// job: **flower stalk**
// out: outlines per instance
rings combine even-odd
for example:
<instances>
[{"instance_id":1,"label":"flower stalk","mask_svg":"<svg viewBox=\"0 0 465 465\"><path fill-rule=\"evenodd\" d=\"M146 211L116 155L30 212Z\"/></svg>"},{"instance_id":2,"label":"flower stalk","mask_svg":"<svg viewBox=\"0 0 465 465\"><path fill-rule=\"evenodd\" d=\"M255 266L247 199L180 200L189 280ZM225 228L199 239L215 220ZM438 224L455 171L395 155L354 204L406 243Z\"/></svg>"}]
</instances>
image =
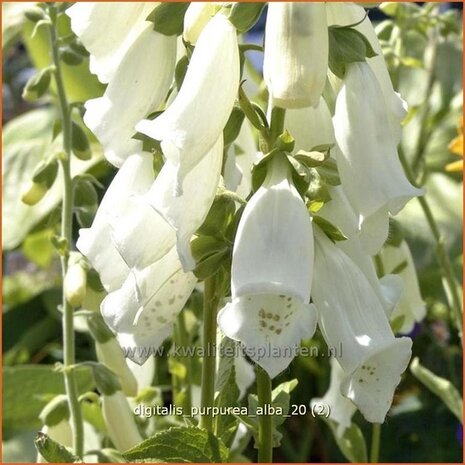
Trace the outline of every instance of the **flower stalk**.
<instances>
[{"instance_id":1,"label":"flower stalk","mask_svg":"<svg viewBox=\"0 0 465 465\"><path fill-rule=\"evenodd\" d=\"M62 120L63 144L63 156L59 158L63 179L63 193L61 223L61 235L68 245L68 249L61 257L62 277L65 278L68 268L69 249L72 239L72 209L73 199L70 161L71 151L71 112L66 96L58 50L57 25L57 11L55 6L49 5L48 10L51 21L49 32L50 45L52 62L55 67L54 73L61 120ZM83 457L83 420L78 398L77 386L74 372L71 368L75 363L75 355L73 309L67 300L63 288L62 305L63 347L64 351L64 372L65 389L68 400L70 415L70 420L73 436L73 452L79 457Z\"/></svg>"},{"instance_id":2,"label":"flower stalk","mask_svg":"<svg viewBox=\"0 0 465 465\"><path fill-rule=\"evenodd\" d=\"M374 423L372 429L371 449L370 454L370 463L378 463L379 459L380 440L381 434L381 424L379 423Z\"/></svg>"},{"instance_id":3,"label":"flower stalk","mask_svg":"<svg viewBox=\"0 0 465 465\"><path fill-rule=\"evenodd\" d=\"M272 459L273 441L272 443L273 423L272 424L273 419L271 415L268 414L259 416L258 452L258 463L271 463ZM264 411L272 404L272 384L271 379L265 370L257 364L256 366L257 388L258 404Z\"/></svg>"}]
</instances>

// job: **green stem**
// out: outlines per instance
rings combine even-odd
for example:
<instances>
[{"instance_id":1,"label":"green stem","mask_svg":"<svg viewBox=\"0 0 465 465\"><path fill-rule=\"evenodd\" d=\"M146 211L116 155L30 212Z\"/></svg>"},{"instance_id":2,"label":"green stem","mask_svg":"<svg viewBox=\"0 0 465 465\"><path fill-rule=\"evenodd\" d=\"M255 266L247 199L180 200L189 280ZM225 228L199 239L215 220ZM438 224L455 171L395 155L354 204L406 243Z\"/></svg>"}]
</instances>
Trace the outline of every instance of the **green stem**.
<instances>
[{"instance_id":1,"label":"green stem","mask_svg":"<svg viewBox=\"0 0 465 465\"><path fill-rule=\"evenodd\" d=\"M285 109L276 106L272 108L270 126L271 142L274 143L277 138L283 131L284 127L285 113Z\"/></svg>"},{"instance_id":2,"label":"green stem","mask_svg":"<svg viewBox=\"0 0 465 465\"><path fill-rule=\"evenodd\" d=\"M370 463L378 463L379 459L380 444L381 430L381 424L377 423L374 423L372 429L371 451L370 452Z\"/></svg>"},{"instance_id":3,"label":"green stem","mask_svg":"<svg viewBox=\"0 0 465 465\"><path fill-rule=\"evenodd\" d=\"M461 340L463 336L462 331L462 309L461 300L457 288L457 282L451 262L447 253L445 239L440 231L429 204L424 195L417 198L436 244L436 256L444 278L443 285L446 297L450 297L450 305L455 319L458 332ZM399 149L399 157L407 177L412 184L415 184L413 171L406 159L401 146Z\"/></svg>"},{"instance_id":4,"label":"green stem","mask_svg":"<svg viewBox=\"0 0 465 465\"><path fill-rule=\"evenodd\" d=\"M49 12L52 23L49 32L52 60L55 67L55 77L63 134L63 146L64 156L60 157L60 162L63 178L63 193L61 227L61 234L70 248L72 240L72 209L73 197L70 161L71 151L71 116L64 86L57 42L57 13L54 6L49 6ZM83 420L78 398L78 392L75 374L72 368L75 364L75 351L73 309L68 303L63 289L62 300L62 316L64 360L64 374L65 388L68 401L73 438L73 448L75 455L83 457ZM68 266L69 251L61 257L62 276L64 280Z\"/></svg>"},{"instance_id":5,"label":"green stem","mask_svg":"<svg viewBox=\"0 0 465 465\"><path fill-rule=\"evenodd\" d=\"M212 432L213 426L213 415L206 409L213 407L214 403L215 385L216 357L215 351L217 327L217 310L219 299L215 292L216 282L215 276L207 278L204 282L203 328L203 351L204 355L203 360L201 378L201 402L202 414L200 420L200 427Z\"/></svg>"},{"instance_id":6,"label":"green stem","mask_svg":"<svg viewBox=\"0 0 465 465\"><path fill-rule=\"evenodd\" d=\"M185 394L184 403L184 409L186 412L190 412L192 407L191 384L191 375L192 371L191 362L191 357L184 355L181 361L185 367L186 371L184 382L184 390ZM177 318L176 333L176 338L177 342L180 346L185 348L189 346L190 342L188 333L186 328L185 319L185 313L181 312Z\"/></svg>"},{"instance_id":7,"label":"green stem","mask_svg":"<svg viewBox=\"0 0 465 465\"><path fill-rule=\"evenodd\" d=\"M273 447L272 436L273 430L272 415L259 415L258 453L258 463L272 463ZM272 385L271 380L267 372L257 365L256 368L257 386L258 406L264 409L272 405Z\"/></svg>"}]
</instances>

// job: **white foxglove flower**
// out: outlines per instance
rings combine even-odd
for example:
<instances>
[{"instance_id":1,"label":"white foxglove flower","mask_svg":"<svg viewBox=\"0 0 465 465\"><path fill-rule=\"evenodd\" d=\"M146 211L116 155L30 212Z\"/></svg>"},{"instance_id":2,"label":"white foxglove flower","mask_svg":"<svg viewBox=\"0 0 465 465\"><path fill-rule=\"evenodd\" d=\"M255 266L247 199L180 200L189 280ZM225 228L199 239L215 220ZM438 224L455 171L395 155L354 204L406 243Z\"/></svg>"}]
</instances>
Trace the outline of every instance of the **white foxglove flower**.
<instances>
[{"instance_id":1,"label":"white foxglove flower","mask_svg":"<svg viewBox=\"0 0 465 465\"><path fill-rule=\"evenodd\" d=\"M303 338L312 336L315 330L316 318L313 308L309 303L313 265L313 245L311 221L304 203L290 180L290 170L285 159L276 158L265 181L248 203L240 221L233 249L231 289L233 299L219 312L218 323L223 332L230 338L241 342L247 355L266 370L272 378L287 367L296 354L292 352Z\"/></svg>"},{"instance_id":2,"label":"white foxglove flower","mask_svg":"<svg viewBox=\"0 0 465 465\"><path fill-rule=\"evenodd\" d=\"M312 288L312 299L318 311L319 326L329 347L343 347L341 356L338 360L345 373L341 386L341 394L352 401L368 421L375 423L382 423L391 405L395 389L400 381L400 376L406 368L410 359L412 342L410 338L395 338L383 309L382 305L362 272L347 255L331 242L321 230L315 229L315 269L319 271L314 273Z\"/></svg>"},{"instance_id":3,"label":"white foxglove flower","mask_svg":"<svg viewBox=\"0 0 465 465\"><path fill-rule=\"evenodd\" d=\"M180 91L174 101L165 112L153 121L143 120L136 126L136 130L156 140L161 141L161 148L166 158L176 166L177 179L174 189L177 196L182 193L184 178L192 169L208 152L219 138L232 110L239 84L239 55L236 31L227 18L218 13L206 26L199 37Z\"/></svg>"},{"instance_id":4,"label":"white foxglove flower","mask_svg":"<svg viewBox=\"0 0 465 465\"><path fill-rule=\"evenodd\" d=\"M219 8L218 4L215 2L192 2L187 9L184 18L184 25L183 36L184 40L192 44L196 43L202 31L208 22L217 12Z\"/></svg>"},{"instance_id":5,"label":"white foxglove flower","mask_svg":"<svg viewBox=\"0 0 465 465\"><path fill-rule=\"evenodd\" d=\"M175 247L170 252L153 264L143 270L131 271L121 288L109 294L102 303L101 312L108 326L117 333L117 337L126 356L138 364L143 364L154 352L169 335L174 321L194 289L197 280L192 273L183 272Z\"/></svg>"},{"instance_id":6,"label":"white foxglove flower","mask_svg":"<svg viewBox=\"0 0 465 465\"><path fill-rule=\"evenodd\" d=\"M402 290L402 280L397 276L389 274L378 279L372 256L365 251L364 242L360 236L358 228L358 221L356 213L350 204L341 185L329 188L331 199L318 211L318 215L322 217L338 227L347 238L347 240L337 242L337 246L353 261L364 274L382 304L386 314L389 317L400 298Z\"/></svg>"},{"instance_id":7,"label":"white foxglove flower","mask_svg":"<svg viewBox=\"0 0 465 465\"><path fill-rule=\"evenodd\" d=\"M71 26L73 31L79 38L90 54L90 71L96 75L102 83L108 83L113 78L120 63L127 51L147 24L145 19L158 4L153 2L78 2L65 11L71 19Z\"/></svg>"},{"instance_id":8,"label":"white foxglove flower","mask_svg":"<svg viewBox=\"0 0 465 465\"><path fill-rule=\"evenodd\" d=\"M128 396L137 396L137 381L128 366L122 350L115 337L112 337L103 342L96 341L95 344L97 359L104 364L117 375L122 387L122 391Z\"/></svg>"},{"instance_id":9,"label":"white foxglove flower","mask_svg":"<svg viewBox=\"0 0 465 465\"><path fill-rule=\"evenodd\" d=\"M318 408L318 404L329 405L329 419L337 423L336 435L340 438L344 435L345 430L351 426L353 414L356 412L356 408L352 401L341 395L340 386L346 375L336 358L331 358L330 365L331 367L330 382L328 389L322 398L313 398L310 405L314 408Z\"/></svg>"},{"instance_id":10,"label":"white foxglove flower","mask_svg":"<svg viewBox=\"0 0 465 465\"><path fill-rule=\"evenodd\" d=\"M328 31L326 23L325 3L311 3L269 2L265 34L264 69L264 78L270 93L273 104L284 108L299 108L309 106L317 106L325 84L328 65Z\"/></svg>"},{"instance_id":11,"label":"white foxglove flower","mask_svg":"<svg viewBox=\"0 0 465 465\"><path fill-rule=\"evenodd\" d=\"M308 151L319 145L330 144L335 144L335 137L331 114L327 105L324 99L320 97L318 105L314 107L309 107L298 109L287 110L285 116L285 127L290 133L295 140L295 145L294 152L301 150Z\"/></svg>"},{"instance_id":12,"label":"white foxglove flower","mask_svg":"<svg viewBox=\"0 0 465 465\"><path fill-rule=\"evenodd\" d=\"M121 256L113 245L111 223L116 216L125 216L129 209L132 196L145 193L153 183L154 177L152 156L148 154L135 154L128 158L118 172L107 190L98 210L91 227L80 229L77 244L77 248L88 258L92 265L98 272L103 285L108 292L118 289L126 279L129 269Z\"/></svg>"},{"instance_id":13,"label":"white foxglove flower","mask_svg":"<svg viewBox=\"0 0 465 465\"><path fill-rule=\"evenodd\" d=\"M406 242L403 240L399 247L388 245L385 246L380 253L381 259L386 273L393 273L399 268L398 274L404 283L402 295L398 304L391 315L391 320L394 321L398 318L403 318L403 323L398 331L405 334L411 332L415 323L420 321L426 316L426 306L421 296L418 279L411 252Z\"/></svg>"},{"instance_id":14,"label":"white foxglove flower","mask_svg":"<svg viewBox=\"0 0 465 465\"><path fill-rule=\"evenodd\" d=\"M103 147L105 157L114 165L119 166L129 155L142 149L142 142L131 138L136 134L135 126L139 121L153 111L157 110L163 102L173 81L176 55L176 36L168 37L153 30L152 24L147 22L144 29L130 47L123 58L102 97L87 101L85 105L86 111L83 121L96 136Z\"/></svg>"},{"instance_id":15,"label":"white foxglove flower","mask_svg":"<svg viewBox=\"0 0 465 465\"><path fill-rule=\"evenodd\" d=\"M102 394L102 412L108 435L118 451L123 452L135 446L143 440L136 426L135 419L128 402L122 391L119 390L109 395Z\"/></svg>"},{"instance_id":16,"label":"white foxglove flower","mask_svg":"<svg viewBox=\"0 0 465 465\"><path fill-rule=\"evenodd\" d=\"M405 118L407 111L407 104L398 93L394 91L392 83L385 61L380 44L370 19L367 16L361 23L360 22L366 15L364 8L351 2L327 2L326 5L328 25L332 25L347 26L359 23L355 28L366 37L377 55L375 57L367 58L367 62L376 76L380 85L386 104L388 111L388 116L393 136L397 143L400 141L402 129L399 123Z\"/></svg>"},{"instance_id":17,"label":"white foxglove flower","mask_svg":"<svg viewBox=\"0 0 465 465\"><path fill-rule=\"evenodd\" d=\"M390 131L386 107L380 87L376 78L367 63L350 63L347 67L344 83L337 98L335 114L333 120L337 144L340 150L335 150L339 172L347 197L359 215L359 220L362 230L366 221L368 228L376 231L374 238L387 237L388 225L388 212L394 215L398 213L410 199L423 194L423 190L413 187L404 174L396 149L396 143ZM375 243L372 250L366 250L372 254L377 253L376 247L383 245Z\"/></svg>"},{"instance_id":18,"label":"white foxglove flower","mask_svg":"<svg viewBox=\"0 0 465 465\"><path fill-rule=\"evenodd\" d=\"M113 236L117 247L128 266L140 269L145 268L166 254L176 242L179 257L185 271L192 270L196 265L190 251L190 241L192 236L204 221L213 202L219 182L223 155L223 143L221 135L213 146L202 159L190 172L186 173L183 194L175 197L172 187L176 184L177 167L171 160L167 160L152 186L144 196L132 198L132 210L126 214L121 216L113 222ZM153 238L147 237L147 231L153 232Z\"/></svg>"}]
</instances>

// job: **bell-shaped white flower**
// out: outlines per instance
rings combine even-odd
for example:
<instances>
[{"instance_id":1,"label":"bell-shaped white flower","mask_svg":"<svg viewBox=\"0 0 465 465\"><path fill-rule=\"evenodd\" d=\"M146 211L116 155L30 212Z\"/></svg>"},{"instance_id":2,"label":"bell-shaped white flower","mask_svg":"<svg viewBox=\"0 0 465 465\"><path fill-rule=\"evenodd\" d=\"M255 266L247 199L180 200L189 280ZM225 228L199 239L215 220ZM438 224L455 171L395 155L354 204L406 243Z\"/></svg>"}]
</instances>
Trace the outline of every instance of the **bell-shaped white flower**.
<instances>
[{"instance_id":1,"label":"bell-shaped white flower","mask_svg":"<svg viewBox=\"0 0 465 465\"><path fill-rule=\"evenodd\" d=\"M205 27L200 36L193 53L181 89L173 102L164 113L154 120L143 120L136 127L137 131L161 142L162 151L166 158L176 166L177 180L174 190L177 196L182 193L184 177L208 152L219 138L230 115L239 85L239 54L236 30L226 17L218 13Z\"/></svg>"},{"instance_id":2,"label":"bell-shaped white flower","mask_svg":"<svg viewBox=\"0 0 465 465\"><path fill-rule=\"evenodd\" d=\"M216 2L192 2L187 9L184 18L183 39L192 44L196 43L202 31L210 19L217 13L219 6Z\"/></svg>"},{"instance_id":3,"label":"bell-shaped white flower","mask_svg":"<svg viewBox=\"0 0 465 465\"><path fill-rule=\"evenodd\" d=\"M86 102L86 112L83 120L96 136L103 147L105 157L114 165L119 166L131 154L142 149L142 142L132 138L136 132L135 125L150 113L158 109L165 99L173 79L176 55L176 36L168 37L153 30L152 24L147 22L145 28L131 45L116 70L103 96Z\"/></svg>"},{"instance_id":4,"label":"bell-shaped white flower","mask_svg":"<svg viewBox=\"0 0 465 465\"><path fill-rule=\"evenodd\" d=\"M120 289L108 294L102 303L101 312L108 326L115 332L126 356L138 364L143 364L170 334L174 320L182 309L193 290L197 280L192 273L183 272L175 247L170 252L153 264L142 270L132 270Z\"/></svg>"},{"instance_id":5,"label":"bell-shaped white flower","mask_svg":"<svg viewBox=\"0 0 465 465\"><path fill-rule=\"evenodd\" d=\"M223 155L223 141L222 134L204 157L190 172L186 173L183 193L179 196L174 196L173 187L176 183L177 167L171 160L167 160L152 186L142 197L132 199L132 210L121 216L113 222L113 237L119 251L127 264L132 268L142 269L159 259L169 251L176 242L179 256L185 271L191 270L196 266L190 250L190 243L192 236L204 221L214 199L219 182ZM147 232L153 232L153 238L147 237Z\"/></svg>"},{"instance_id":6,"label":"bell-shaped white flower","mask_svg":"<svg viewBox=\"0 0 465 465\"><path fill-rule=\"evenodd\" d=\"M382 304L386 314L389 317L400 298L403 286L402 281L398 276L388 274L380 279L378 279L372 256L366 252L362 238L359 233L357 215L347 199L342 186L329 187L331 198L318 212L318 215L322 217L338 227L347 238L347 240L337 242L337 246L353 261L364 274Z\"/></svg>"},{"instance_id":7,"label":"bell-shaped white flower","mask_svg":"<svg viewBox=\"0 0 465 465\"><path fill-rule=\"evenodd\" d=\"M423 190L413 187L404 174L396 149L396 143L390 130L385 102L377 80L367 63L351 63L347 67L344 83L337 98L335 113L333 120L336 138L339 150L335 150L339 172L347 197L359 215L359 221L363 229L363 223L368 222L371 230L374 224L377 237L387 236L388 222L388 212L394 215L398 213L410 199L423 194ZM369 250L373 255L378 250Z\"/></svg>"},{"instance_id":8,"label":"bell-shaped white flower","mask_svg":"<svg viewBox=\"0 0 465 465\"><path fill-rule=\"evenodd\" d=\"M336 358L331 358L330 365L331 367L330 382L328 389L322 398L313 398L311 401L311 406L316 409L318 405L329 405L329 419L335 422L337 425L336 433L339 438L342 437L346 429L350 427L352 422L352 417L356 411L354 403L342 395L340 390L341 384L346 375Z\"/></svg>"},{"instance_id":9,"label":"bell-shaped white flower","mask_svg":"<svg viewBox=\"0 0 465 465\"><path fill-rule=\"evenodd\" d=\"M126 279L129 269L127 265L113 244L111 223L116 216L125 216L129 209L132 196L144 194L152 185L154 177L152 156L148 154L135 154L128 158L118 172L107 190L98 210L91 227L80 229L77 247L88 259L99 274L103 285L108 292L118 289Z\"/></svg>"},{"instance_id":10,"label":"bell-shaped white flower","mask_svg":"<svg viewBox=\"0 0 465 465\"><path fill-rule=\"evenodd\" d=\"M147 24L145 20L148 14L159 4L154 2L77 2L65 11L70 18L72 30L79 38L90 54L90 71L96 75L102 83L110 82L126 52Z\"/></svg>"},{"instance_id":11,"label":"bell-shaped white flower","mask_svg":"<svg viewBox=\"0 0 465 465\"><path fill-rule=\"evenodd\" d=\"M325 84L328 65L328 31L326 23L325 3L270 2L268 8L265 35L264 68L264 78L271 96L272 104L285 108L299 108L309 106L317 106Z\"/></svg>"},{"instance_id":12,"label":"bell-shaped white flower","mask_svg":"<svg viewBox=\"0 0 465 465\"><path fill-rule=\"evenodd\" d=\"M356 24L355 29L362 33L370 43L377 56L367 58L367 62L376 76L380 85L386 104L388 111L388 116L393 137L399 143L402 131L400 123L405 117L407 112L407 104L398 93L394 91L392 83L385 61L382 49L370 19L366 15L364 8L351 2L327 2L326 6L328 25L332 25L347 26Z\"/></svg>"},{"instance_id":13,"label":"bell-shaped white flower","mask_svg":"<svg viewBox=\"0 0 465 465\"><path fill-rule=\"evenodd\" d=\"M320 97L318 105L314 107L307 107L299 109L295 109L287 110L285 116L285 127L290 133L295 140L295 146L294 151L303 150L309 150L319 145L334 144L335 140L334 130L332 122L332 117L327 104L324 99Z\"/></svg>"},{"instance_id":14,"label":"bell-shaped white flower","mask_svg":"<svg viewBox=\"0 0 465 465\"><path fill-rule=\"evenodd\" d=\"M417 275L411 252L406 242L402 241L398 248L391 245L386 245L380 253L381 259L386 273L390 273L397 272L403 282L403 290L400 299L391 316L391 321L402 318L402 323L398 331L405 334L411 332L415 323L420 321L426 316L426 305L422 298Z\"/></svg>"},{"instance_id":15,"label":"bell-shaped white flower","mask_svg":"<svg viewBox=\"0 0 465 465\"><path fill-rule=\"evenodd\" d=\"M219 312L218 323L223 332L230 338L241 342L247 355L266 370L272 378L287 367L296 354L294 350L302 338L312 336L315 330L316 318L313 307L309 303L313 265L313 245L311 221L304 203L290 180L290 170L286 160L279 156L273 160L271 168L264 183L247 204L240 221L233 248L231 290L233 299Z\"/></svg>"},{"instance_id":16,"label":"bell-shaped white flower","mask_svg":"<svg viewBox=\"0 0 465 465\"><path fill-rule=\"evenodd\" d=\"M363 273L348 256L329 240L323 232L315 227L315 270L312 287L312 299L318 311L319 326L329 347L342 347L342 354L338 360L345 373L341 386L341 393L355 404L369 422L382 423L391 405L395 389L400 381L400 376L407 367L411 354L412 339L406 337L395 338L380 302Z\"/></svg>"}]
</instances>

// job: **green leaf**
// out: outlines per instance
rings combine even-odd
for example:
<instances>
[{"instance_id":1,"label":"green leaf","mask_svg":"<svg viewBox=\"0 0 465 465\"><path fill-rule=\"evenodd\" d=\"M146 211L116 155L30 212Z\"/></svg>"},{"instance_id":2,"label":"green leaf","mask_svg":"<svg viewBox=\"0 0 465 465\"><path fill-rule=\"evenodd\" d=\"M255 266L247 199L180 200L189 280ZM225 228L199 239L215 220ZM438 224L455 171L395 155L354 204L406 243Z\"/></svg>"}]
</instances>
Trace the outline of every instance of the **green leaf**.
<instances>
[{"instance_id":1,"label":"green leaf","mask_svg":"<svg viewBox=\"0 0 465 465\"><path fill-rule=\"evenodd\" d=\"M159 433L141 443L123 454L125 460L138 462L142 461L149 462L207 463L216 463L227 462L229 451L223 443L211 433L199 428L193 427L174 427Z\"/></svg>"},{"instance_id":2,"label":"green leaf","mask_svg":"<svg viewBox=\"0 0 465 465\"><path fill-rule=\"evenodd\" d=\"M347 237L334 225L322 217L315 215L314 214L313 219L314 223L319 226L328 237L330 239L334 242L340 241L347 240Z\"/></svg>"},{"instance_id":3,"label":"green leaf","mask_svg":"<svg viewBox=\"0 0 465 465\"><path fill-rule=\"evenodd\" d=\"M355 29L347 26L342 27L338 26L332 26L328 28L329 36L329 66L332 72L338 77L343 78L345 71L345 65L349 63L365 61L367 57L370 58L377 55L366 37L361 33Z\"/></svg>"},{"instance_id":4,"label":"green leaf","mask_svg":"<svg viewBox=\"0 0 465 465\"><path fill-rule=\"evenodd\" d=\"M449 380L443 378L438 376L420 364L417 356L411 363L410 369L414 376L420 381L432 392L439 397L454 415L463 423L463 401L458 391Z\"/></svg>"},{"instance_id":5,"label":"green leaf","mask_svg":"<svg viewBox=\"0 0 465 465\"><path fill-rule=\"evenodd\" d=\"M74 455L64 446L55 441L45 434L41 432L39 432L34 442L37 449L40 454L48 463L76 463L81 461L78 457Z\"/></svg>"},{"instance_id":6,"label":"green leaf","mask_svg":"<svg viewBox=\"0 0 465 465\"><path fill-rule=\"evenodd\" d=\"M230 14L228 18L235 27L241 33L245 32L251 29L257 22L266 4L262 2L252 2L242 3L238 2L233 4Z\"/></svg>"},{"instance_id":7,"label":"green leaf","mask_svg":"<svg viewBox=\"0 0 465 465\"><path fill-rule=\"evenodd\" d=\"M244 113L239 106L234 106L231 114L223 131L224 143L225 147L229 145L236 140L238 136L243 122L245 117Z\"/></svg>"},{"instance_id":8,"label":"green leaf","mask_svg":"<svg viewBox=\"0 0 465 465\"><path fill-rule=\"evenodd\" d=\"M181 87L189 64L189 59L185 54L184 56L180 58L176 65L175 72L175 78L176 86L178 90L178 92Z\"/></svg>"},{"instance_id":9,"label":"green leaf","mask_svg":"<svg viewBox=\"0 0 465 465\"><path fill-rule=\"evenodd\" d=\"M51 398L65 393L63 374L54 370L54 366L42 365L23 365L3 368L3 426L7 429L25 429L40 428L39 413ZM79 393L91 390L94 388L91 372L87 369L78 369L76 375Z\"/></svg>"},{"instance_id":10,"label":"green leaf","mask_svg":"<svg viewBox=\"0 0 465 465\"><path fill-rule=\"evenodd\" d=\"M356 424L352 423L350 427L345 429L344 434L339 438L337 434L337 423L332 420L322 418L330 427L337 445L344 456L352 463L368 463L366 442L360 429Z\"/></svg>"},{"instance_id":11,"label":"green leaf","mask_svg":"<svg viewBox=\"0 0 465 465\"><path fill-rule=\"evenodd\" d=\"M183 30L184 15L189 5L189 2L175 2L171 3L162 3L154 8L154 9L145 20L152 22L154 30L162 34L169 36L182 34Z\"/></svg>"}]
</instances>

